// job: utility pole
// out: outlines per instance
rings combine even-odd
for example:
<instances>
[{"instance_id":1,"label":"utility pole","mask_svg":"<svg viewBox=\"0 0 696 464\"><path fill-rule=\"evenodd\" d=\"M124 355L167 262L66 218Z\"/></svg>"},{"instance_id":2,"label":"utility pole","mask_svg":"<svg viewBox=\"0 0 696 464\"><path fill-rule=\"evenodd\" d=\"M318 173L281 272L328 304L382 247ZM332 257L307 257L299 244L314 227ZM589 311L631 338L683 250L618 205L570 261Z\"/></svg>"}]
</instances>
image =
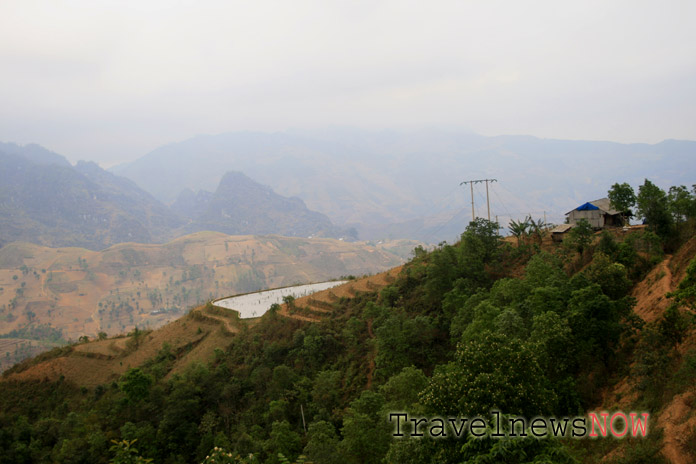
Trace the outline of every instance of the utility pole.
<instances>
[{"instance_id":1,"label":"utility pole","mask_svg":"<svg viewBox=\"0 0 696 464\"><path fill-rule=\"evenodd\" d=\"M471 196L472 214L472 221L475 221L474 202L473 195L473 183L470 183Z\"/></svg>"},{"instance_id":2,"label":"utility pole","mask_svg":"<svg viewBox=\"0 0 696 464\"><path fill-rule=\"evenodd\" d=\"M486 191L487 209L487 214L489 223L490 221L490 207L489 198L488 183L488 179L485 179Z\"/></svg>"},{"instance_id":3,"label":"utility pole","mask_svg":"<svg viewBox=\"0 0 696 464\"><path fill-rule=\"evenodd\" d=\"M482 179L480 180L474 180L464 181L460 183L460 186L466 184L470 185L471 196L472 212L472 221L476 220L475 219L474 205L473 192L473 184L478 183L485 183L486 187L486 196L488 217L488 221L490 221L490 206L489 199L488 182L497 182L497 179Z\"/></svg>"}]
</instances>

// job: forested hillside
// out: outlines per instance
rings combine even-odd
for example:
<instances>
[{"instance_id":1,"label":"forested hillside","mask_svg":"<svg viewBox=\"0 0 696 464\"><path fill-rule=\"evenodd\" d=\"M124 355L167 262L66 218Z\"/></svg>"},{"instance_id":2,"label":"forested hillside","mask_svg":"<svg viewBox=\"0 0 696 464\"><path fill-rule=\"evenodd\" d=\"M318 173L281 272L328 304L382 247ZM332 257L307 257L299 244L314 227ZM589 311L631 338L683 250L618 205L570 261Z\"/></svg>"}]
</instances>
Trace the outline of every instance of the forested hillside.
<instances>
[{"instance_id":1,"label":"forested hillside","mask_svg":"<svg viewBox=\"0 0 696 464\"><path fill-rule=\"evenodd\" d=\"M270 312L253 325L245 326L206 363L192 363L186 371L168 372L185 351L166 343L147 361L130 367L118 380L93 387L63 379L20 381L22 372L42 366L59 374L63 351L21 364L6 373L0 385L0 462L106 462L137 454L158 463L199 462L266 462L306 461L321 463L455 463L610 462L617 463L666 462L663 453L674 438L667 414L674 398L693 398L696 369L694 318L696 287L695 198L687 191L684 213L675 211L668 195L646 182L638 195L638 210L657 214L647 228L597 233L577 226L561 244L552 243L541 228L521 235L515 241L501 239L496 224L480 219L472 222L455 245L443 244L431 253L419 248L393 283L379 290L338 298L326 307L320 323L285 317L305 310L294 306ZM647 438L551 438L475 437L473 431L441 438L409 438L413 427L403 426L404 437L396 440L389 413L400 412L427 417L489 417L494 409L505 415L569 417L583 416L590 410L649 412L651 420ZM696 456L696 432L687 428L670 458L674 462L688 462ZM633 308L657 296L665 307L647 317Z\"/></svg>"}]
</instances>

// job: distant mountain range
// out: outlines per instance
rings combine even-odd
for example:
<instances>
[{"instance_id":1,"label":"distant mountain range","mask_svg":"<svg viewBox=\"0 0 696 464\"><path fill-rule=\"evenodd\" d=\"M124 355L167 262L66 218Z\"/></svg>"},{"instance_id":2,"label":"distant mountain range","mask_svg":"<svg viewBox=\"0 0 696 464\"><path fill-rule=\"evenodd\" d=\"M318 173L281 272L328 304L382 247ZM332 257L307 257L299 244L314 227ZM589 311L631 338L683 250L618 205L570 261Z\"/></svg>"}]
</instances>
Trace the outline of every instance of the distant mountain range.
<instances>
[{"instance_id":1,"label":"distant mountain range","mask_svg":"<svg viewBox=\"0 0 696 464\"><path fill-rule=\"evenodd\" d=\"M303 237L316 236L370 240L406 238L432 243L456 240L471 219L470 187L459 185L467 180L496 179L488 185L492 217L505 226L513 219L522 219L527 215L553 223L563 222L565 212L582 203L603 197L614 182L628 182L637 188L646 177L664 189L672 185L693 185L696 168L696 142L669 140L656 144L638 144L540 139L528 136L505 136L489 137L468 133L438 130L376 132L337 128L323 131L274 133L244 132L200 136L158 148L135 161L105 171L92 162L80 162L74 167L62 156L35 145L0 144L0 245L18 239L51 246L82 246L96 250L123 241L162 242L192 232L209 230L232 234L274 234ZM475 216L487 217L485 184L474 185Z\"/></svg>"},{"instance_id":2,"label":"distant mountain range","mask_svg":"<svg viewBox=\"0 0 696 464\"><path fill-rule=\"evenodd\" d=\"M240 173L232 173L222 178L216 192L183 193L171 209L129 179L104 170L94 163L80 161L74 167L62 156L35 145L20 146L3 142L0 146L0 246L13 241L23 241L50 246L74 246L97 249L124 242L152 243L161 242L193 232L209 230L233 234L275 234L291 236L351 237L332 224L325 215L308 210L300 198L284 198ZM160 175L151 175L152 181L158 179Z\"/></svg>"},{"instance_id":3,"label":"distant mountain range","mask_svg":"<svg viewBox=\"0 0 696 464\"><path fill-rule=\"evenodd\" d=\"M344 232L333 225L328 217L323 214L309 210L301 199L295 197L289 198L279 195L269 188L255 182L241 172L228 172L221 179L217 189L213 194L202 189L196 193L188 189L182 191L171 207L173 211L186 218L190 223L182 229L187 233L204 230L219 231L230 235L251 234L274 234L304 237L322 235L337 237L341 235L346 235L353 239L357 238L357 233Z\"/></svg>"},{"instance_id":4,"label":"distant mountain range","mask_svg":"<svg viewBox=\"0 0 696 464\"><path fill-rule=\"evenodd\" d=\"M497 216L504 227L510 219L522 219L528 214L541 219L546 212L548 222L562 222L564 213L579 204L605 196L608 189L614 182L628 182L637 187L646 177L665 189L672 185L692 185L696 169L696 142L669 140L656 144L626 144L605 142L541 139L529 136L504 136L490 137L469 133L440 130L374 132L354 129L337 128L323 131L275 133L243 132L201 136L161 147L133 162L115 167L112 171L131 179L164 202L174 202L184 188L196 191L215 185L228 170L240 171L255 181L272 186L277 194L301 198L310 209L327 215L335 225L357 228L361 239L405 237L433 242L456 239L471 219L470 188L459 186L462 181L490 178L498 181L489 185L492 216ZM476 183L474 193L476 216L487 217L485 186Z\"/></svg>"},{"instance_id":5,"label":"distant mountain range","mask_svg":"<svg viewBox=\"0 0 696 464\"><path fill-rule=\"evenodd\" d=\"M117 243L130 241L148 243L156 240L173 228L180 226L184 222L160 202L137 186L134 182L103 170L93 163L80 162L74 167L61 156L36 146L20 147L4 144L0 148L0 242L24 241L51 246L81 246L94 249Z\"/></svg>"}]
</instances>

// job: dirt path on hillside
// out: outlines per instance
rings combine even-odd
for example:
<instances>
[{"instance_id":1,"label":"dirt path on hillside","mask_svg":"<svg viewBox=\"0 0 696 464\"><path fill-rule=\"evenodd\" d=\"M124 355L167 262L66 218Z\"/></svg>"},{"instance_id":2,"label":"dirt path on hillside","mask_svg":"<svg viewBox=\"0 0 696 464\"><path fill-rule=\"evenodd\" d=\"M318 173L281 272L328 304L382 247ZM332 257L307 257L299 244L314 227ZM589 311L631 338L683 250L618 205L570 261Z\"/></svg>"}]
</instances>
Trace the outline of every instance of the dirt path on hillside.
<instances>
[{"instance_id":1,"label":"dirt path on hillside","mask_svg":"<svg viewBox=\"0 0 696 464\"><path fill-rule=\"evenodd\" d=\"M657 426L664 429L662 454L673 464L688 464L694 462L694 458L684 451L684 447L685 441L691 431L696 425L696 416L690 415L694 404L694 393L689 391L674 397L671 403L663 410L658 419Z\"/></svg>"},{"instance_id":2,"label":"dirt path on hillside","mask_svg":"<svg viewBox=\"0 0 696 464\"><path fill-rule=\"evenodd\" d=\"M685 252L679 252L677 257L668 254L635 288L632 294L636 299L637 303L634 310L645 322L653 322L659 320L673 301L665 296L676 289L679 283L679 277L683 277L686 265L691 260L684 256ZM657 419L655 426L663 429L663 441L662 454L673 464L687 464L695 461L684 449L683 445L686 437L692 428L696 426L696 416L690 414L693 410L695 398L694 392L688 391L674 397L659 413L654 415ZM694 250L692 239L686 252Z\"/></svg>"},{"instance_id":3,"label":"dirt path on hillside","mask_svg":"<svg viewBox=\"0 0 696 464\"><path fill-rule=\"evenodd\" d=\"M237 333L239 330L237 326L231 324L231 320L223 316L217 315L208 311L204 311L206 306L202 306L194 309L193 311L199 312L206 318L213 319L219 322L221 322L226 329L230 333ZM227 311L229 309L223 308Z\"/></svg>"},{"instance_id":4,"label":"dirt path on hillside","mask_svg":"<svg viewBox=\"0 0 696 464\"><path fill-rule=\"evenodd\" d=\"M671 268L672 255L666 255L664 259L636 286L632 294L636 299L637 303L633 311L646 322L652 322L660 318L671 302L665 295L676 288Z\"/></svg>"}]
</instances>

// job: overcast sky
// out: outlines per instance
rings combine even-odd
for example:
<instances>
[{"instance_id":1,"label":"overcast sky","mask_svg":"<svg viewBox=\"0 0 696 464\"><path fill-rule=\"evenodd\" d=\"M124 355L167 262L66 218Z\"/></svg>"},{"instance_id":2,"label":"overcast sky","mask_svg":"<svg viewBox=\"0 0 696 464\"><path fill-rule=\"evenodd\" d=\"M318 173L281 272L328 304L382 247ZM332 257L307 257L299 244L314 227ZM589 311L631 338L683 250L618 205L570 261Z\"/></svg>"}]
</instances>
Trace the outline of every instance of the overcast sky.
<instances>
[{"instance_id":1,"label":"overcast sky","mask_svg":"<svg viewBox=\"0 0 696 464\"><path fill-rule=\"evenodd\" d=\"M257 0L241 1L61 1L1 0L0 7L0 141L37 142L72 159L91 159L107 166L139 157L158 146L198 134L245 130L278 130L343 125L371 128L403 128L446 125L489 135L526 134L544 137L655 143L665 138L696 139L696 1L555 1L404 1Z\"/></svg>"}]
</instances>

